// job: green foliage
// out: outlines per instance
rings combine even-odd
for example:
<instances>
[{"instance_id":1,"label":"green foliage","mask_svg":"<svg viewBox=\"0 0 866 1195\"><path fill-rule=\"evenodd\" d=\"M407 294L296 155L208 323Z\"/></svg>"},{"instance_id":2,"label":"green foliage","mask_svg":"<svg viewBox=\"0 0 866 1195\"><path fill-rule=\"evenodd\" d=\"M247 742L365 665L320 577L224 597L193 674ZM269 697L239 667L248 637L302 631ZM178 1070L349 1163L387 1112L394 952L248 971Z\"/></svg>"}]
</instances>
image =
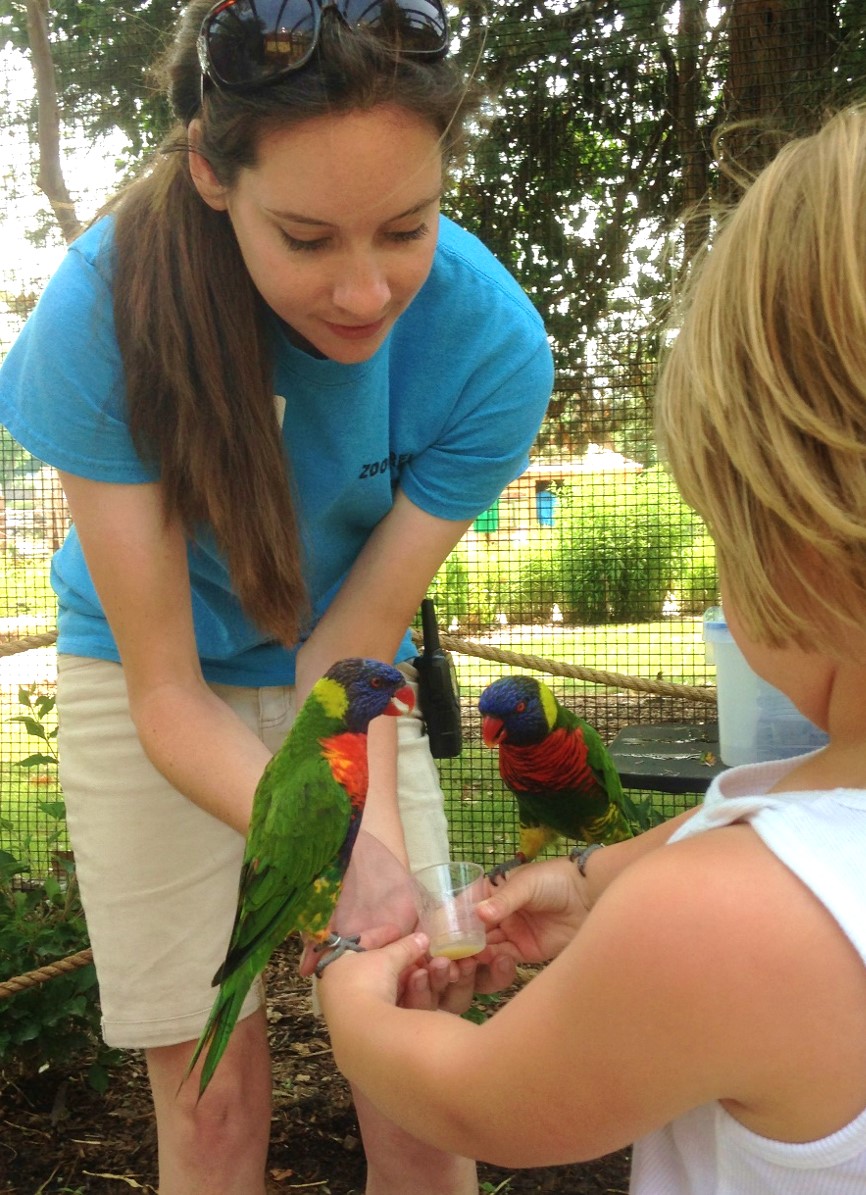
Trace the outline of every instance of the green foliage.
<instances>
[{"instance_id":1,"label":"green foliage","mask_svg":"<svg viewBox=\"0 0 866 1195\"><path fill-rule=\"evenodd\" d=\"M84 1050L92 1051L100 1023L95 970L89 965L0 1000L0 1066L5 1077L13 1078L51 1067L66 1066ZM37 881L23 878L29 867L7 851L0 851L0 953L9 977L21 975L86 948L87 936L71 862L57 860L58 873ZM88 1076L93 1086L105 1089L107 1052L101 1051Z\"/></svg>"},{"instance_id":2,"label":"green foliage","mask_svg":"<svg viewBox=\"0 0 866 1195\"><path fill-rule=\"evenodd\" d=\"M53 0L49 16L52 51L64 119L80 121L92 138L119 128L130 142L129 156L133 161L159 142L170 121L168 106L150 76L149 67L168 37L181 6L181 0L138 0L134 5L111 0ZM0 44L28 51L26 7L12 0L0 0Z\"/></svg>"},{"instance_id":3,"label":"green foliage","mask_svg":"<svg viewBox=\"0 0 866 1195\"><path fill-rule=\"evenodd\" d=\"M670 477L659 467L638 474L618 475L613 485L593 488L593 503L582 501L580 490L570 487L563 490L556 529L559 545L555 558L559 570L556 580L561 596L558 600L566 621L585 624L616 623L660 618L666 594L672 590L679 565L699 530L696 518L682 501Z\"/></svg>"},{"instance_id":4,"label":"green foliage","mask_svg":"<svg viewBox=\"0 0 866 1195\"><path fill-rule=\"evenodd\" d=\"M435 601L437 617L440 626L447 628L455 618L462 632L479 632L494 624L496 613L509 605L505 596L508 586L508 574L502 567L502 563L488 556L484 550L464 539L453 550L432 581L428 594Z\"/></svg>"},{"instance_id":5,"label":"green foliage","mask_svg":"<svg viewBox=\"0 0 866 1195\"><path fill-rule=\"evenodd\" d=\"M52 627L56 619L56 599L49 581L50 559L44 556L40 557L20 555L10 541L5 552L0 552L0 617L30 615L36 618L45 618L47 627Z\"/></svg>"},{"instance_id":6,"label":"green foliage","mask_svg":"<svg viewBox=\"0 0 866 1195\"><path fill-rule=\"evenodd\" d=\"M109 1068L121 1055L104 1047L99 1040L99 1004L94 965L89 964L0 1000L0 1072L10 1080L50 1068L69 1069L77 1065L84 1054L88 1059L87 1081L97 1090L106 1090ZM29 843L25 837L16 853L0 850L0 954L4 967L3 980L25 974L87 948L88 937L73 864L64 854L54 851L51 872L41 878L31 874ZM19 723L39 744L39 749L20 761L21 768L56 768L56 724L52 725L55 699L28 686L19 690L19 700L25 712L10 720ZM64 841L64 806L61 800L38 802L43 813L55 821L51 845ZM12 823L0 820L0 829L9 830Z\"/></svg>"},{"instance_id":7,"label":"green foliage","mask_svg":"<svg viewBox=\"0 0 866 1195\"><path fill-rule=\"evenodd\" d=\"M709 607L719 603L719 583L714 543L707 533L703 532L695 540L682 557L673 585L673 590L679 602L679 612L685 614L701 614Z\"/></svg>"},{"instance_id":8,"label":"green foliage","mask_svg":"<svg viewBox=\"0 0 866 1195\"><path fill-rule=\"evenodd\" d=\"M476 993L469 1008L462 1015L464 1019L476 1024L481 1024L505 1002L506 998L503 993L494 993L490 994Z\"/></svg>"},{"instance_id":9,"label":"green foliage","mask_svg":"<svg viewBox=\"0 0 866 1195\"><path fill-rule=\"evenodd\" d=\"M67 855L68 842L65 823L65 810L57 779L57 770L55 697L40 693L35 685L19 687L18 700L25 713L5 720L10 728L6 738L13 750L24 750L25 754L14 763L14 775L9 775L7 768L1 772L3 807L7 813L0 822L3 841L28 870L40 875L57 867L56 858ZM22 779L31 792L42 792L42 797L30 797L24 803L10 799L10 793L22 788ZM38 739L39 749L32 751L31 737Z\"/></svg>"},{"instance_id":10,"label":"green foliage","mask_svg":"<svg viewBox=\"0 0 866 1195\"><path fill-rule=\"evenodd\" d=\"M509 545L507 567L503 563L503 543L495 537L489 546L483 537L468 537L459 543L435 577L430 590L441 626L447 629L452 619L456 619L462 633L481 633L496 625L497 615L504 615L510 625L548 622L554 604L559 605L565 623L583 626L660 620L670 594L677 600L679 614L700 613L718 600L714 549L698 517L686 506L665 469L656 467L637 473L591 474L585 483L561 488L554 527L521 532L520 541Z\"/></svg>"},{"instance_id":11,"label":"green foliage","mask_svg":"<svg viewBox=\"0 0 866 1195\"><path fill-rule=\"evenodd\" d=\"M17 476L25 475L39 466L34 458L20 445L14 439L6 427L0 426L0 494L12 480Z\"/></svg>"},{"instance_id":12,"label":"green foliage","mask_svg":"<svg viewBox=\"0 0 866 1195\"><path fill-rule=\"evenodd\" d=\"M57 767L58 759L56 743L58 730L54 713L57 699L52 695L39 693L34 685L20 687L18 692L19 704L26 710L24 714L12 717L8 721L21 724L30 736L39 740L42 744L40 750L27 756L19 761L19 766L25 768ZM62 817L62 807L58 816Z\"/></svg>"}]
</instances>

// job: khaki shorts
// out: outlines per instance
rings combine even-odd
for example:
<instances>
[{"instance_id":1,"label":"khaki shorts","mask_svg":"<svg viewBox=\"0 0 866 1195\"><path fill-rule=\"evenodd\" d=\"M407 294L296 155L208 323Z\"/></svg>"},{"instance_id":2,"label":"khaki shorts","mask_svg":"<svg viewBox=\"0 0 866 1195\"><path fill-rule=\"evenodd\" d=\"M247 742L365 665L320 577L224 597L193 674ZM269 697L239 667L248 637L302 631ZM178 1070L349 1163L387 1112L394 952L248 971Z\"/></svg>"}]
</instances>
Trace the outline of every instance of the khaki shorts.
<instances>
[{"instance_id":1,"label":"khaki shorts","mask_svg":"<svg viewBox=\"0 0 866 1195\"><path fill-rule=\"evenodd\" d=\"M224 958L234 918L244 838L175 791L146 758L131 721L122 667L112 662L62 655L58 659L58 686L60 779L65 798L70 835L99 983L104 1039L111 1047L146 1048L194 1040L202 1031L216 994L210 981ZM412 870L449 858L447 828L438 773L417 713L398 719L398 777L400 808ZM294 691L292 687L244 688L214 684L213 689L273 752L279 747L295 718ZM248 996L240 1016L251 1014L263 1001L262 985L256 984Z\"/></svg>"}]
</instances>

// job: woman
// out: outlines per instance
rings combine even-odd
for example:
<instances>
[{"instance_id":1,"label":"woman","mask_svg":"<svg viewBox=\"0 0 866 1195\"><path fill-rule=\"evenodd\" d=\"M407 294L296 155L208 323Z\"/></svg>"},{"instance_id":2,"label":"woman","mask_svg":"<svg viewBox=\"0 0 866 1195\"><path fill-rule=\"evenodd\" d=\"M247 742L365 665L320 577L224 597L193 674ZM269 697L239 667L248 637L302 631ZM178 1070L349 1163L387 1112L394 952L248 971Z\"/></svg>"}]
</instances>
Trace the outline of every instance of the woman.
<instances>
[{"instance_id":1,"label":"woman","mask_svg":"<svg viewBox=\"0 0 866 1195\"><path fill-rule=\"evenodd\" d=\"M415 653L406 630L435 571L472 521L522 469L551 391L551 356L541 322L511 278L473 237L438 216L445 171L470 105L466 84L447 56L449 33L440 0L386 0L363 7L225 0L212 7L194 0L183 13L164 71L178 123L157 160L72 247L0 371L0 417L25 447L60 471L75 526L52 566L59 606L61 777L100 986L105 1038L116 1046L145 1048L156 1111L162 1195L264 1191L270 1086L262 992L253 992L205 1099L195 1102L196 1082L179 1085L214 996L210 984L230 934L244 836L257 780L313 682L339 657L362 654L407 663ZM436 773L417 719L401 727L373 727L366 827L413 868L446 857L447 835ZM371 1193L459 1195L476 1189L473 1162L430 1152L358 1102Z\"/></svg>"}]
</instances>

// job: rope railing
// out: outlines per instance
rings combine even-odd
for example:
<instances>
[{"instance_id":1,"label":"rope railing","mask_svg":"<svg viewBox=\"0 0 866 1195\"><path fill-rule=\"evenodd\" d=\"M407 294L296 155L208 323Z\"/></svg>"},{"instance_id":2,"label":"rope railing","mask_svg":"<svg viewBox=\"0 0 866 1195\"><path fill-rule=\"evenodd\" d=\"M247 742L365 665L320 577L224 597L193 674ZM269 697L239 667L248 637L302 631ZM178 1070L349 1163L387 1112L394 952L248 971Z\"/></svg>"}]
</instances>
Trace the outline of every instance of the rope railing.
<instances>
[{"instance_id":1,"label":"rope railing","mask_svg":"<svg viewBox=\"0 0 866 1195\"><path fill-rule=\"evenodd\" d=\"M83 950L52 963L0 983L0 999L4 999L36 986L87 965L92 961L92 952L89 947Z\"/></svg>"},{"instance_id":2,"label":"rope railing","mask_svg":"<svg viewBox=\"0 0 866 1195\"><path fill-rule=\"evenodd\" d=\"M444 648L460 653L565 677L580 679L608 687L627 689L642 692L682 698L709 704L716 704L717 699L715 686L692 686L655 679L651 680L634 676L554 661L532 654L518 653L492 645L471 641L445 634L439 637Z\"/></svg>"},{"instance_id":3,"label":"rope railing","mask_svg":"<svg viewBox=\"0 0 866 1195\"><path fill-rule=\"evenodd\" d=\"M0 643L0 657L21 653L29 650L53 645L57 639L57 631L53 630L45 633L27 636L23 636Z\"/></svg>"},{"instance_id":4,"label":"rope railing","mask_svg":"<svg viewBox=\"0 0 866 1195\"><path fill-rule=\"evenodd\" d=\"M440 639L442 647L453 652L563 677L569 677L608 687L681 698L709 704L716 704L716 689L712 686L693 686L643 678L550 660L536 655L511 651L497 646L468 640L448 634L441 634ZM88 948L58 961L0 983L0 1000L41 984L92 962L92 951ZM56 630L40 634L20 637L0 644L0 657L54 644L57 638Z\"/></svg>"}]
</instances>

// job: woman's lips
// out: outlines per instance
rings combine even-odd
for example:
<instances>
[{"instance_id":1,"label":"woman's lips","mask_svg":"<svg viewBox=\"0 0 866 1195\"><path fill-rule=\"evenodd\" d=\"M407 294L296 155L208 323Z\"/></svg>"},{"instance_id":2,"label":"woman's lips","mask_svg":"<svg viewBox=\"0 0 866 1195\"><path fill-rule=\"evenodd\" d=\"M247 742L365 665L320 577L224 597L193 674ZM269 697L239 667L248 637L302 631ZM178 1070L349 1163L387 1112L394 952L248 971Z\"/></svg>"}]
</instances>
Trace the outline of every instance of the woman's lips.
<instances>
[{"instance_id":1,"label":"woman's lips","mask_svg":"<svg viewBox=\"0 0 866 1195\"><path fill-rule=\"evenodd\" d=\"M363 325L352 325L338 324L325 321L325 325L333 335L346 340L362 340L379 335L386 322L383 318L374 323Z\"/></svg>"}]
</instances>

